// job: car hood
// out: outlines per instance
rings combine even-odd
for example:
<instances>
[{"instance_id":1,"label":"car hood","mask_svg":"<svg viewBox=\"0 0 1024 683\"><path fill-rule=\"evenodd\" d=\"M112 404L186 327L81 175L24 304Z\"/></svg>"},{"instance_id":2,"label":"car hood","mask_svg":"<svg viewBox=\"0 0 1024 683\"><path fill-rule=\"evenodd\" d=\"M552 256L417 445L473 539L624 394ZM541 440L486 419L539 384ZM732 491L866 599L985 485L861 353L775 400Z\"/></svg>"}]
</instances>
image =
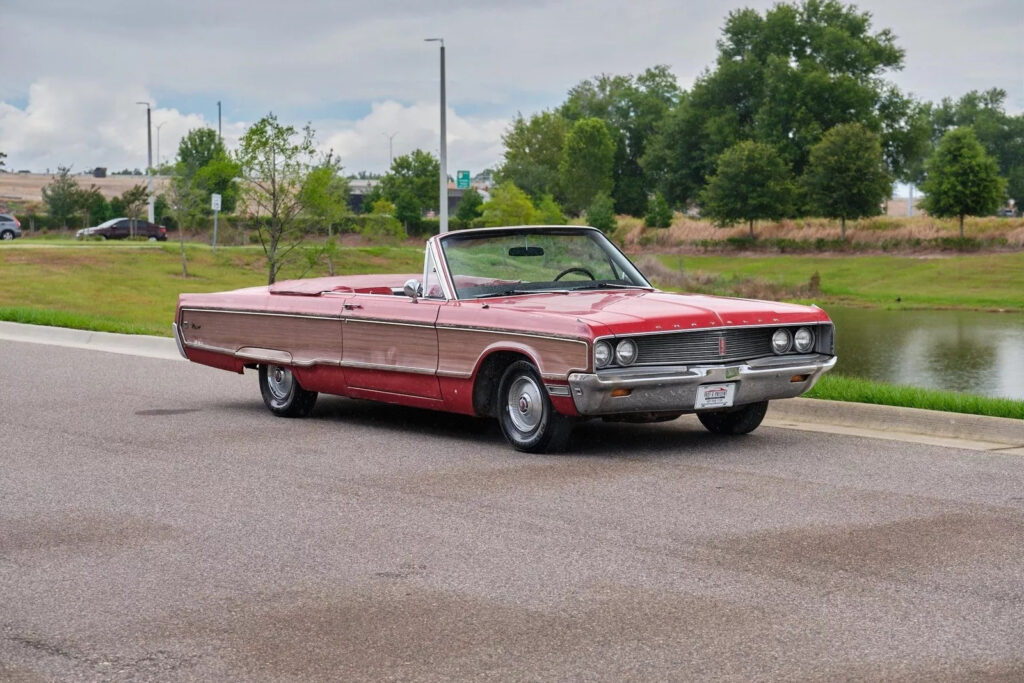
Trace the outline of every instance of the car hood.
<instances>
[{"instance_id":1,"label":"car hood","mask_svg":"<svg viewBox=\"0 0 1024 683\"><path fill-rule=\"evenodd\" d=\"M758 300L640 290L604 290L580 292L536 294L488 300L490 306L506 310L573 317L589 325L598 337L607 334L633 334L649 332L697 329L712 327L830 322L826 313L817 307Z\"/></svg>"}]
</instances>

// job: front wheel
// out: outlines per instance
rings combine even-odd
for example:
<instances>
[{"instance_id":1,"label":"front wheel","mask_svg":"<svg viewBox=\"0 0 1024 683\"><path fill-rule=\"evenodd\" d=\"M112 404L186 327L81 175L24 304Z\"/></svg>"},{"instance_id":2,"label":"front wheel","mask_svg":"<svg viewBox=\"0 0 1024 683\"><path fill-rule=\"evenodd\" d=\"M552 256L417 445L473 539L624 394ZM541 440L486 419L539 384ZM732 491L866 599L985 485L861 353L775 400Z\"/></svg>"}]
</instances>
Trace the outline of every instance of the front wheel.
<instances>
[{"instance_id":1,"label":"front wheel","mask_svg":"<svg viewBox=\"0 0 1024 683\"><path fill-rule=\"evenodd\" d=\"M536 368L528 361L517 361L506 369L499 384L498 403L498 419L503 433L511 445L517 450L530 453L557 452L565 449L572 427L571 420L555 411L548 397Z\"/></svg>"},{"instance_id":2,"label":"front wheel","mask_svg":"<svg viewBox=\"0 0 1024 683\"><path fill-rule=\"evenodd\" d=\"M276 365L259 365L259 381L261 394L265 404L271 412L278 416L285 417L305 417L311 412L315 404L318 394L302 388L290 370L284 367Z\"/></svg>"},{"instance_id":3,"label":"front wheel","mask_svg":"<svg viewBox=\"0 0 1024 683\"><path fill-rule=\"evenodd\" d=\"M732 435L740 435L749 433L760 425L767 411L768 401L761 402L744 405L730 410L711 412L698 412L697 417L706 429L715 434Z\"/></svg>"}]
</instances>

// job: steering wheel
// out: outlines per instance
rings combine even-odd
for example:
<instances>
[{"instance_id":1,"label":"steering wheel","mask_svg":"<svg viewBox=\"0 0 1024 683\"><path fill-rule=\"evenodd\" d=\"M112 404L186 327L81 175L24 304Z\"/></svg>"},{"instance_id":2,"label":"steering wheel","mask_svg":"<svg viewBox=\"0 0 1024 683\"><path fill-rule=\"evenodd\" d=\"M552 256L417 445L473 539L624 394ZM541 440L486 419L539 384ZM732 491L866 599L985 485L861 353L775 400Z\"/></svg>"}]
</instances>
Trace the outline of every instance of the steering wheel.
<instances>
[{"instance_id":1,"label":"steering wheel","mask_svg":"<svg viewBox=\"0 0 1024 683\"><path fill-rule=\"evenodd\" d=\"M587 276L591 280L596 280L593 274L588 270L582 267L570 267L560 272L552 281L559 281L563 277L571 273L579 273Z\"/></svg>"}]
</instances>

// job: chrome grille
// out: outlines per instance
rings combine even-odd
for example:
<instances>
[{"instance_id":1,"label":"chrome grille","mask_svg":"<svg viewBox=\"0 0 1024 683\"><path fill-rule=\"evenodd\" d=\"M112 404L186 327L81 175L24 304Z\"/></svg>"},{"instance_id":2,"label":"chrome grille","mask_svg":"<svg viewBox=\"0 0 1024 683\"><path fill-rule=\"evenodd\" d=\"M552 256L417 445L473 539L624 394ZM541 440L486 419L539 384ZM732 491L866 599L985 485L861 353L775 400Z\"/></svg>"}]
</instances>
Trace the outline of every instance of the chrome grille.
<instances>
[{"instance_id":1,"label":"chrome grille","mask_svg":"<svg viewBox=\"0 0 1024 683\"><path fill-rule=\"evenodd\" d=\"M778 327L721 329L659 334L633 337L638 347L638 356L635 365L689 364L733 362L773 355L771 344L771 336ZM810 325L813 330L818 333L818 326ZM793 331L800 326L792 326Z\"/></svg>"}]
</instances>

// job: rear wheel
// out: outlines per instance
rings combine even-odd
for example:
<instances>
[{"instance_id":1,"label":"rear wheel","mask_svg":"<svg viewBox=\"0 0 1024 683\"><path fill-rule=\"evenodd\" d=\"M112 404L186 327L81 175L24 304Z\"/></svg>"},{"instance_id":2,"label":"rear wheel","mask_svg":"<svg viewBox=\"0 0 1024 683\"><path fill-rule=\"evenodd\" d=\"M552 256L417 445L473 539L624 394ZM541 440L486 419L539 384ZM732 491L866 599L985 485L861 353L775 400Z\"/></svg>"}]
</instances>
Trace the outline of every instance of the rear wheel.
<instances>
[{"instance_id":1,"label":"rear wheel","mask_svg":"<svg viewBox=\"0 0 1024 683\"><path fill-rule=\"evenodd\" d=\"M0 239L5 240L14 240L14 232L9 230L5 230L0 233Z\"/></svg>"},{"instance_id":2,"label":"rear wheel","mask_svg":"<svg viewBox=\"0 0 1024 683\"><path fill-rule=\"evenodd\" d=\"M707 412L698 412L697 417L706 429L715 434L734 435L746 434L757 428L761 423L767 411L768 401L764 401L750 404L723 411Z\"/></svg>"},{"instance_id":3,"label":"rear wheel","mask_svg":"<svg viewBox=\"0 0 1024 683\"><path fill-rule=\"evenodd\" d=\"M503 373L498 392L498 419L503 433L511 445L519 451L535 453L563 451L566 447L572 426L571 420L555 411L550 401L536 368L528 361L518 361L511 364Z\"/></svg>"},{"instance_id":4,"label":"rear wheel","mask_svg":"<svg viewBox=\"0 0 1024 683\"><path fill-rule=\"evenodd\" d=\"M261 394L266 405L271 412L278 416L285 417L305 417L313 410L317 397L317 393L303 389L289 369L279 365L259 365L259 381Z\"/></svg>"}]
</instances>

